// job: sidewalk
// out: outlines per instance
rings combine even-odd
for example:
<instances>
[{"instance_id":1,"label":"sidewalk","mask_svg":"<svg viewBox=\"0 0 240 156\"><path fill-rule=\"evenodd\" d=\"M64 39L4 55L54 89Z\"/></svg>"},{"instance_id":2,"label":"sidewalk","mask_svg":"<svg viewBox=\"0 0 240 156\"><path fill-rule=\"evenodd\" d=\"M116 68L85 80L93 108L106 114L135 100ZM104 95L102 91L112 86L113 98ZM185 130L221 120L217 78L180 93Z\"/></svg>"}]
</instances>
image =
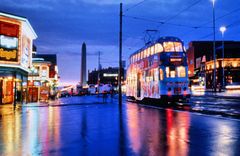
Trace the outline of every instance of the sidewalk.
<instances>
[{"instance_id":1,"label":"sidewalk","mask_svg":"<svg viewBox=\"0 0 240 156\"><path fill-rule=\"evenodd\" d=\"M61 98L54 100L50 100L47 102L41 102L23 103L22 106L25 107L40 107L57 106L74 105L93 105L100 104L113 103L111 102L118 100L115 97L111 98L110 95L103 101L103 97L95 95L90 95L92 96L75 96L63 98Z\"/></svg>"},{"instance_id":2,"label":"sidewalk","mask_svg":"<svg viewBox=\"0 0 240 156\"><path fill-rule=\"evenodd\" d=\"M192 92L192 96L203 96L203 97L205 96L217 98L235 99L239 99L240 101L240 90L227 90L219 92L217 91L218 92L214 92L211 90L206 90L208 91L203 92L205 91L194 91Z\"/></svg>"}]
</instances>

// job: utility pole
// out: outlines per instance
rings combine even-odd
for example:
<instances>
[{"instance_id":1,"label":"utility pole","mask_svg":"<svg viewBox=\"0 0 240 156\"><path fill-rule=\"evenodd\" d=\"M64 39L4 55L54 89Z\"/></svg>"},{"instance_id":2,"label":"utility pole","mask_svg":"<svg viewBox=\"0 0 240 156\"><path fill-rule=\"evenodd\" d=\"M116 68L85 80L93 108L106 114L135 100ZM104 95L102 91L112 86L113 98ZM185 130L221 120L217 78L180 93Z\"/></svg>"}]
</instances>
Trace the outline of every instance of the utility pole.
<instances>
[{"instance_id":1,"label":"utility pole","mask_svg":"<svg viewBox=\"0 0 240 156\"><path fill-rule=\"evenodd\" d=\"M101 67L100 60L100 51L98 51L98 70L100 70L100 65Z\"/></svg>"},{"instance_id":2,"label":"utility pole","mask_svg":"<svg viewBox=\"0 0 240 156\"><path fill-rule=\"evenodd\" d=\"M214 64L213 79L213 88L215 93L216 91L216 49L215 46L216 48L215 43L216 45L215 40L216 40L215 35L215 0L213 0L213 60Z\"/></svg>"},{"instance_id":3,"label":"utility pole","mask_svg":"<svg viewBox=\"0 0 240 156\"><path fill-rule=\"evenodd\" d=\"M119 64L118 79L119 95L119 108L123 107L122 106L122 90L121 85L122 69L122 18L123 14L122 9L122 3L120 3L120 24L119 39Z\"/></svg>"},{"instance_id":4,"label":"utility pole","mask_svg":"<svg viewBox=\"0 0 240 156\"><path fill-rule=\"evenodd\" d=\"M100 51L98 51L98 76L97 80L98 88L97 87L98 92L98 96L99 96L99 92L100 78L100 71L101 67L100 60Z\"/></svg>"}]
</instances>

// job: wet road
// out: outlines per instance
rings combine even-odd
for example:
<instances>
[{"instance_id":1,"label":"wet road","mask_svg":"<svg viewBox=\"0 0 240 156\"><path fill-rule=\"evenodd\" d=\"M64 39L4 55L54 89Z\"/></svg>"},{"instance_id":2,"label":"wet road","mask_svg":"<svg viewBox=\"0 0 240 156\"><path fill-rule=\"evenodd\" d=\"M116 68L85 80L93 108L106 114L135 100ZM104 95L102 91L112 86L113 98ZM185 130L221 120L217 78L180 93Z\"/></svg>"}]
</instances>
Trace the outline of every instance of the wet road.
<instances>
[{"instance_id":1,"label":"wet road","mask_svg":"<svg viewBox=\"0 0 240 156\"><path fill-rule=\"evenodd\" d=\"M238 155L240 144L240 120L215 116L203 115L184 111L180 111L169 108L153 108L139 105L129 102L124 103L120 112L117 103L117 99L111 100L109 98L107 103L103 104L101 99L94 97L89 97L79 97L63 98L61 101L48 104L30 104L18 106L14 109L11 105L0 106L0 149L1 155L72 155L83 155L81 156L94 155L112 156L121 155L149 155L153 156L168 155Z\"/></svg>"}]
</instances>

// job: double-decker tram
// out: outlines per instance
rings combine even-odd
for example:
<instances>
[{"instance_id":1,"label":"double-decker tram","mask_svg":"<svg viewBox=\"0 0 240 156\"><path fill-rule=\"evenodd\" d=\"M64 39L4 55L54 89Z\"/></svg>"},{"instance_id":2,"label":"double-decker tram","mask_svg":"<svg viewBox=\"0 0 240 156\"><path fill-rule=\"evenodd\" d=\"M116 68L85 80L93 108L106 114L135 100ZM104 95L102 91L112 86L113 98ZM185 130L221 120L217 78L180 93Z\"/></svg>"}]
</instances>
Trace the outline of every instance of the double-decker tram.
<instances>
[{"instance_id":1,"label":"double-decker tram","mask_svg":"<svg viewBox=\"0 0 240 156\"><path fill-rule=\"evenodd\" d=\"M173 37L162 37L154 42L149 44L132 54L129 59L130 63L127 72L127 87L126 94L129 99L133 99L139 101L150 99L154 99L163 100L168 102L177 101L184 101L190 99L190 91L188 87L189 82L188 77L188 69L186 53L184 49L183 42L179 38Z\"/></svg>"}]
</instances>

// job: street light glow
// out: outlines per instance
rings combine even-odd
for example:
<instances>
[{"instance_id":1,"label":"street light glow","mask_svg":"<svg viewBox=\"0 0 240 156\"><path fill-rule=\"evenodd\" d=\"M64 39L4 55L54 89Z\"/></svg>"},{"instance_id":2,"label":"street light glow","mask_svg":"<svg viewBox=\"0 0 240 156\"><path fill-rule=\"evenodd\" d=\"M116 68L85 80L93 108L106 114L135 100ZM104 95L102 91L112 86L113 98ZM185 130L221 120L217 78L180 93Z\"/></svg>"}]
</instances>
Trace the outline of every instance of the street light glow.
<instances>
[{"instance_id":1,"label":"street light glow","mask_svg":"<svg viewBox=\"0 0 240 156\"><path fill-rule=\"evenodd\" d=\"M213 7L215 5L215 1L217 0L211 0L213 4Z\"/></svg>"},{"instance_id":2,"label":"street light glow","mask_svg":"<svg viewBox=\"0 0 240 156\"><path fill-rule=\"evenodd\" d=\"M222 32L223 35L226 30L226 27L225 26L221 26L219 30Z\"/></svg>"}]
</instances>

